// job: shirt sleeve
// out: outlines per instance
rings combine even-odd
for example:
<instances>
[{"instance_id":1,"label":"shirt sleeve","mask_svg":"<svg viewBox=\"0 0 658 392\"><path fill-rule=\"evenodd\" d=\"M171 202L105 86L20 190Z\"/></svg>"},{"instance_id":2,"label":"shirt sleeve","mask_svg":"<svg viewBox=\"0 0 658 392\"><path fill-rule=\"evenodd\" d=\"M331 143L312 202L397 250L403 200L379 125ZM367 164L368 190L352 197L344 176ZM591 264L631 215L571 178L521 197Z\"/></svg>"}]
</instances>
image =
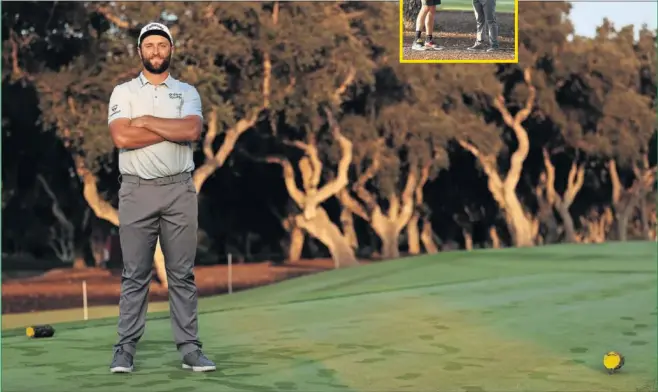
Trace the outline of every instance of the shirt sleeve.
<instances>
[{"instance_id":1,"label":"shirt sleeve","mask_svg":"<svg viewBox=\"0 0 658 392\"><path fill-rule=\"evenodd\" d=\"M192 86L186 90L183 97L183 106L182 108L181 117L184 117L192 115L196 115L203 119L202 106L201 99L199 94L196 88Z\"/></svg>"},{"instance_id":2,"label":"shirt sleeve","mask_svg":"<svg viewBox=\"0 0 658 392\"><path fill-rule=\"evenodd\" d=\"M115 87L112 93L109 101L108 110L108 125L113 121L120 118L126 118L131 119L132 117L130 101L130 91L124 86L119 85Z\"/></svg>"}]
</instances>

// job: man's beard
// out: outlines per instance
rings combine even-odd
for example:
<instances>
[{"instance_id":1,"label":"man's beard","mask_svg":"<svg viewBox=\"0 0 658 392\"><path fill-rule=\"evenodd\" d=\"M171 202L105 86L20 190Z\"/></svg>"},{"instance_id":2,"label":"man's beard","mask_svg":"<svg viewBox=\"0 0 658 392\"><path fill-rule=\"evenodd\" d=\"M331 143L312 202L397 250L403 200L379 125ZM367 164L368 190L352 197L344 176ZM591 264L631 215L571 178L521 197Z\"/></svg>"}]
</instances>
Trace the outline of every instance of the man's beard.
<instances>
[{"instance_id":1,"label":"man's beard","mask_svg":"<svg viewBox=\"0 0 658 392\"><path fill-rule=\"evenodd\" d=\"M157 67L152 64L149 59L143 59L142 61L145 68L145 69L151 73L156 74L161 74L168 70L170 63L171 56L166 57L168 58L162 58L162 63L158 66Z\"/></svg>"}]
</instances>

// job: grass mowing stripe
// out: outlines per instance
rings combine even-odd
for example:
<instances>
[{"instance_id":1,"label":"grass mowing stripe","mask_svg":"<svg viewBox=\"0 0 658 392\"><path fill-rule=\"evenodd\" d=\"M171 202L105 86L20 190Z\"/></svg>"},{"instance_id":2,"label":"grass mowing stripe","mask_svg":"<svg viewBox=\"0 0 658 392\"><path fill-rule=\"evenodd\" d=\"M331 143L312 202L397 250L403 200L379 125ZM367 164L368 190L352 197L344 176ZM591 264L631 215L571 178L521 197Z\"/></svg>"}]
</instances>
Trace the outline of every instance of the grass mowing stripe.
<instances>
[{"instance_id":1,"label":"grass mowing stripe","mask_svg":"<svg viewBox=\"0 0 658 392\"><path fill-rule=\"evenodd\" d=\"M136 374L119 379L106 371L115 337L115 322L98 328L64 329L53 339L30 340L13 338L3 342L5 357L13 360L4 366L3 390L32 390L66 385L66 390L94 388L95 392L112 391L119 387L170 392L184 388L200 391L231 390L269 391L292 390L430 390L440 384L441 389L499 391L594 390L627 391L651 385L655 377L655 318L656 314L655 261L644 256L654 244L610 244L603 246L567 246L536 250L536 256L550 252L554 257L533 257L528 250L483 252L439 255L433 258L378 263L351 270L335 271L286 282L278 293L275 286L206 300L200 324L205 350L221 364L219 372L205 376L180 371L180 360L173 345L169 320L149 318L146 335L139 345ZM601 350L615 344L629 356L624 371L612 378L600 369ZM424 265L406 273L400 264L417 262ZM596 262L574 257L579 254L596 258Z\"/></svg>"}]
</instances>

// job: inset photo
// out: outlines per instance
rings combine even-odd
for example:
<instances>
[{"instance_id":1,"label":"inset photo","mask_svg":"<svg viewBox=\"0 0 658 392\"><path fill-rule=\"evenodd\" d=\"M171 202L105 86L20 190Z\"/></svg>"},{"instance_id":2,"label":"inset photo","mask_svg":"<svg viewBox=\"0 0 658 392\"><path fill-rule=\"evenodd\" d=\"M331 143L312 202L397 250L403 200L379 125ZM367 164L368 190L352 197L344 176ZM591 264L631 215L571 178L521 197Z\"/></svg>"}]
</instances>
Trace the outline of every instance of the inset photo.
<instances>
[{"instance_id":1,"label":"inset photo","mask_svg":"<svg viewBox=\"0 0 658 392\"><path fill-rule=\"evenodd\" d=\"M518 0L400 0L400 62L405 63L518 63Z\"/></svg>"}]
</instances>

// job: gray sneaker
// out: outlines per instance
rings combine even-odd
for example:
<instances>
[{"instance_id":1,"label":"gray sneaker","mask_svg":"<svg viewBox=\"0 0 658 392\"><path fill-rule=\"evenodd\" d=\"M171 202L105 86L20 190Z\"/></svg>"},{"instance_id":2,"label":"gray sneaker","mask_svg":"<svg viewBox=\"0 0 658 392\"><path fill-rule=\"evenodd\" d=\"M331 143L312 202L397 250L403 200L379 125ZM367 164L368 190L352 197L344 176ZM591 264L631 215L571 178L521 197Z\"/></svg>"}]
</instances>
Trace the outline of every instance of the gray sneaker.
<instances>
[{"instance_id":1,"label":"gray sneaker","mask_svg":"<svg viewBox=\"0 0 658 392\"><path fill-rule=\"evenodd\" d=\"M113 373L129 373L133 371L133 356L121 348L120 348L115 351L112 363L111 362L110 371Z\"/></svg>"},{"instance_id":2,"label":"gray sneaker","mask_svg":"<svg viewBox=\"0 0 658 392\"><path fill-rule=\"evenodd\" d=\"M420 51L424 51L428 50L428 49L425 45L423 40L421 39L419 40L415 40L412 46L412 50Z\"/></svg>"},{"instance_id":3,"label":"gray sneaker","mask_svg":"<svg viewBox=\"0 0 658 392\"><path fill-rule=\"evenodd\" d=\"M485 51L487 52L494 52L499 50L499 46L498 45L494 45L492 46Z\"/></svg>"},{"instance_id":4,"label":"gray sneaker","mask_svg":"<svg viewBox=\"0 0 658 392\"><path fill-rule=\"evenodd\" d=\"M473 46L467 48L467 50L474 50L472 51L479 50L483 50L485 49L485 45L484 44L480 42L476 42Z\"/></svg>"},{"instance_id":5,"label":"gray sneaker","mask_svg":"<svg viewBox=\"0 0 658 392\"><path fill-rule=\"evenodd\" d=\"M204 355L200 349L198 349L188 354L183 357L182 369L190 369L195 372L202 372L215 371L216 367L215 363L210 360Z\"/></svg>"}]
</instances>

